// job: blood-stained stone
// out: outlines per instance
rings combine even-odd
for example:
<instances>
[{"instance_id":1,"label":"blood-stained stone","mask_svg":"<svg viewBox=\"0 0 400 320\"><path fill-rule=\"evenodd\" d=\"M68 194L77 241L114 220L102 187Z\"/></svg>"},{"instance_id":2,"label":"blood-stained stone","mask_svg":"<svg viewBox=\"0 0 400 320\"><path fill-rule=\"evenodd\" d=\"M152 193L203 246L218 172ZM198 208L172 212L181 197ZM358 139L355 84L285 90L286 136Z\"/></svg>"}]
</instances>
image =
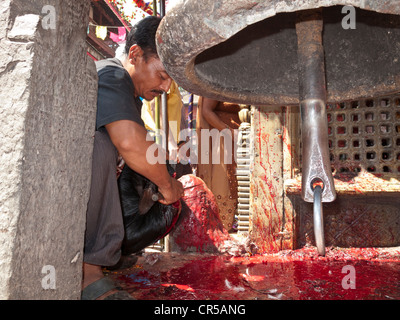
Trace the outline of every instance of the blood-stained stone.
<instances>
[{"instance_id":1,"label":"blood-stained stone","mask_svg":"<svg viewBox=\"0 0 400 320\"><path fill-rule=\"evenodd\" d=\"M223 247L225 243L230 237L228 233L224 228L218 213L218 207L214 196L211 191L201 179L191 174L183 176L179 179L182 183L185 189L185 194L183 198L183 204L180 219L175 228L170 234L170 243L171 251L180 252L219 252Z\"/></svg>"}]
</instances>

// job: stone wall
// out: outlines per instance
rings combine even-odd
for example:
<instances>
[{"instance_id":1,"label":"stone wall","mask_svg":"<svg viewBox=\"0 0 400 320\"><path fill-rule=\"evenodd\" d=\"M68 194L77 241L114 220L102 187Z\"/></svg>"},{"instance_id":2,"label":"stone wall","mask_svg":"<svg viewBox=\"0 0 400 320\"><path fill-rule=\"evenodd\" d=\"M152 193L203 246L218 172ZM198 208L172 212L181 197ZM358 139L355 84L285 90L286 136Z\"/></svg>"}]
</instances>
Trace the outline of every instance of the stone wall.
<instances>
[{"instance_id":1,"label":"stone wall","mask_svg":"<svg viewBox=\"0 0 400 320\"><path fill-rule=\"evenodd\" d=\"M86 55L86 35L90 0L1 0L0 6L0 222L0 299L79 299L81 279L86 206L90 187L91 160L95 120L97 89L97 77L93 61Z\"/></svg>"}]
</instances>

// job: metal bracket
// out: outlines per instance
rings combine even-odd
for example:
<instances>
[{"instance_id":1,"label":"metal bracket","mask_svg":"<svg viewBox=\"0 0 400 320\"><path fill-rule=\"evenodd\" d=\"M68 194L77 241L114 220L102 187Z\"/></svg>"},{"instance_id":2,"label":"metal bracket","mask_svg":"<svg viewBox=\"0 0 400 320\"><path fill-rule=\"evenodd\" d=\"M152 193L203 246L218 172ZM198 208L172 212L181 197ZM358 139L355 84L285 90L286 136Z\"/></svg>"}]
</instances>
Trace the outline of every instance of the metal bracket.
<instances>
[{"instance_id":1,"label":"metal bracket","mask_svg":"<svg viewBox=\"0 0 400 320\"><path fill-rule=\"evenodd\" d=\"M315 99L306 99L301 104L302 134L302 198L307 202L314 202L314 192L312 184L315 180L319 180L323 182L322 202L333 202L336 198L336 193L331 169L331 165L329 156L328 135L328 129L325 102Z\"/></svg>"}]
</instances>

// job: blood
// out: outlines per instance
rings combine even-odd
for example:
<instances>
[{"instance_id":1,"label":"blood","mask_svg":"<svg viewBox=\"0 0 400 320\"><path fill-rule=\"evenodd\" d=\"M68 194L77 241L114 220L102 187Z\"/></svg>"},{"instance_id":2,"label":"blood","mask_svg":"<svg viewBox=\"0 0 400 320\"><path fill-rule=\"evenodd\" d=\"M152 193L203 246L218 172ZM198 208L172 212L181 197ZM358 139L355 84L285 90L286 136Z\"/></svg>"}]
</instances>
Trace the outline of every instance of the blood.
<instances>
[{"instance_id":1,"label":"blood","mask_svg":"<svg viewBox=\"0 0 400 320\"><path fill-rule=\"evenodd\" d=\"M341 249L329 248L325 257L318 256L314 247L305 249L282 251L276 254L260 255L245 257L236 257L225 255L198 255L184 265L164 271L159 271L154 267L147 270L143 269L130 274L120 274L115 276L119 283L137 299L154 300L154 299L171 300L252 300L256 299L269 300L400 300L400 252L382 254L379 250L373 248L361 249ZM354 268L354 289L348 288L350 274L346 268Z\"/></svg>"},{"instance_id":2,"label":"blood","mask_svg":"<svg viewBox=\"0 0 400 320\"><path fill-rule=\"evenodd\" d=\"M217 203L213 194L206 185L203 180L191 174L182 176L179 180L185 189L185 195L182 197L183 203L179 221L170 235L170 241L172 250L180 252L219 252L220 247L224 245L225 241L230 238L228 232L224 228L219 216Z\"/></svg>"},{"instance_id":3,"label":"blood","mask_svg":"<svg viewBox=\"0 0 400 320\"><path fill-rule=\"evenodd\" d=\"M257 161L258 168L257 173L259 179L255 179L254 186L250 189L254 199L259 197L263 200L256 206L260 213L259 215L252 216L252 223L253 229L259 240L257 244L262 252L275 252L281 249L281 237L275 236L283 229L283 223L281 215L279 205L282 199L280 198L282 192L275 180L279 180L280 175L283 167L274 161L277 157L274 151L277 145L283 144L283 134L270 133L261 125L269 120L270 114L259 111L258 118L258 129L256 137L256 143L258 140L258 147L259 157ZM280 112L275 112L275 115L279 116Z\"/></svg>"}]
</instances>

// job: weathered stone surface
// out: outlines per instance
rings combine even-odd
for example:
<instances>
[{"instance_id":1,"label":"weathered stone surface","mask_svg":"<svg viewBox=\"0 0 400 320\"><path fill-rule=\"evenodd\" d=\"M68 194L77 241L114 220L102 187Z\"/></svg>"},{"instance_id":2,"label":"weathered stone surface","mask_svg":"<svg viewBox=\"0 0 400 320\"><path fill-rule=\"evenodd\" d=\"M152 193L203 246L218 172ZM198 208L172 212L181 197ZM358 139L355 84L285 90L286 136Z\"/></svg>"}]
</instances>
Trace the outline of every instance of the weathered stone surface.
<instances>
[{"instance_id":1,"label":"weathered stone surface","mask_svg":"<svg viewBox=\"0 0 400 320\"><path fill-rule=\"evenodd\" d=\"M90 185L91 163L97 92L97 77L93 62L87 57L85 40L90 0L37 0L33 1L15 0L0 1L0 182L0 299L80 299L80 289L86 207Z\"/></svg>"},{"instance_id":2,"label":"weathered stone surface","mask_svg":"<svg viewBox=\"0 0 400 320\"><path fill-rule=\"evenodd\" d=\"M218 100L238 103L258 105L295 105L299 103L299 84L296 29L297 11L324 7L324 40L328 100L332 102L355 99L377 93L384 94L397 91L400 87L399 41L400 37L400 7L397 0L309 0L294 1L284 0L244 1L226 0L186 0L168 12L158 31L157 38L159 54L168 72L177 83L189 92ZM345 5L355 6L357 12L355 18L356 30L343 28L342 21L347 15L341 11Z\"/></svg>"}]
</instances>

